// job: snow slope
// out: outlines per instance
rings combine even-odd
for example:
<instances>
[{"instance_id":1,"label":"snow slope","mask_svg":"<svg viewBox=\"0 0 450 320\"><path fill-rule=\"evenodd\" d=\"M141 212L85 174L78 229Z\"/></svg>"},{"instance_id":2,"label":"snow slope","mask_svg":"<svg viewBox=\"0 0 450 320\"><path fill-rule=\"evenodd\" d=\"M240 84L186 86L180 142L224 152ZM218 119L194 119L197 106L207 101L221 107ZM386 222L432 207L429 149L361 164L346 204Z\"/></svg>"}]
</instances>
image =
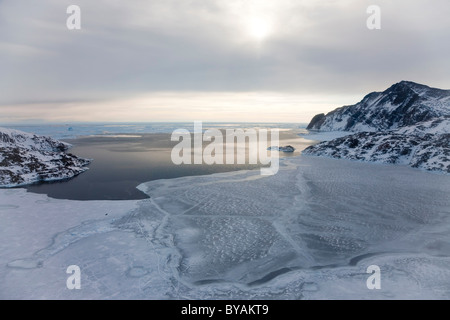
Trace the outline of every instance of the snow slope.
<instances>
[{"instance_id":1,"label":"snow slope","mask_svg":"<svg viewBox=\"0 0 450 320\"><path fill-rule=\"evenodd\" d=\"M311 121L307 128L313 131L311 137L319 137L325 133L344 133L335 139L328 139L316 145L307 148L302 152L306 155L310 155L366 161L407 165L428 170L450 173L450 90L437 89L412 82L403 81L392 86L383 92L374 92L369 94L360 102L354 105L341 107L326 114L317 114Z\"/></svg>"},{"instance_id":2,"label":"snow slope","mask_svg":"<svg viewBox=\"0 0 450 320\"><path fill-rule=\"evenodd\" d=\"M354 105L346 106L336 109L326 114L318 114L312 119L307 128L311 130L328 131L351 131L355 132L368 131L382 131L395 129L440 117L450 115L450 90L445 90L433 88L420 84L408 81L402 81L381 92L373 92L367 95L358 103Z\"/></svg>"},{"instance_id":3,"label":"snow slope","mask_svg":"<svg viewBox=\"0 0 450 320\"><path fill-rule=\"evenodd\" d=\"M282 161L279 172L272 176L261 176L257 170L152 181L138 187L149 195L149 199L134 201L75 201L50 199L45 196L27 193L22 189L4 189L0 191L0 299L304 299L450 299L450 205L448 176L432 174L403 166L393 166L314 157L301 156ZM74 264L81 267L81 290L66 289L66 267ZM381 290L370 290L365 286L369 275L366 271L369 265L378 265L381 270Z\"/></svg>"},{"instance_id":4,"label":"snow slope","mask_svg":"<svg viewBox=\"0 0 450 320\"><path fill-rule=\"evenodd\" d=\"M65 152L70 148L69 144L55 140L49 137L39 136L12 129L0 128L0 187L11 187L23 185L41 181L47 181L65 179L70 178L86 170L90 160L80 158L76 156Z\"/></svg>"},{"instance_id":5,"label":"snow slope","mask_svg":"<svg viewBox=\"0 0 450 320\"><path fill-rule=\"evenodd\" d=\"M404 164L416 168L420 168L428 170L450 173L450 116L438 119L434 119L416 124L411 126L406 126L399 129L385 132L362 132L349 135L329 141L325 141L307 148L302 153L306 155L324 156L328 157L396 164Z\"/></svg>"}]
</instances>

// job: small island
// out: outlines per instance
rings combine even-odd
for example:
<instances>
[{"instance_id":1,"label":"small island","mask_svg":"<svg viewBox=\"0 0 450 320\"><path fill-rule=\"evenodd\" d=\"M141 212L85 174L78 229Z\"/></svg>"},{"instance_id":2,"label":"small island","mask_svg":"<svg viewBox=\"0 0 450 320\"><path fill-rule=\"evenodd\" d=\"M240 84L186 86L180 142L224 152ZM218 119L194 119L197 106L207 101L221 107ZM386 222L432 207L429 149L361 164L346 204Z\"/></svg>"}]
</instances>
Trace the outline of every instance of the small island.
<instances>
[{"instance_id":1,"label":"small island","mask_svg":"<svg viewBox=\"0 0 450 320\"><path fill-rule=\"evenodd\" d=\"M293 146L289 145L285 146L279 146L281 147L276 146L272 146L266 149L269 151L275 151L291 153L295 151L295 148Z\"/></svg>"}]
</instances>

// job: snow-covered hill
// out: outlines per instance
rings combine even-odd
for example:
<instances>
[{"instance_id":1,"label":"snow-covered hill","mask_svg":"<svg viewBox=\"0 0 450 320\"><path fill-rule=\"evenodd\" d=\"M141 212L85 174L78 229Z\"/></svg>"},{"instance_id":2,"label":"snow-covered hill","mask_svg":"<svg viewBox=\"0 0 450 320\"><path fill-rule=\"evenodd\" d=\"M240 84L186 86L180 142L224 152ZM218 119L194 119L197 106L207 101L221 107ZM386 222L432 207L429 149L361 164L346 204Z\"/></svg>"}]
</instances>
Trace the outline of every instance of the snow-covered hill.
<instances>
[{"instance_id":1,"label":"snow-covered hill","mask_svg":"<svg viewBox=\"0 0 450 320\"><path fill-rule=\"evenodd\" d=\"M87 170L87 166L91 160L81 158L66 152L72 145L56 140L49 137L39 136L13 129L0 128L0 187L11 187L29 184L40 181L50 181L70 178Z\"/></svg>"},{"instance_id":2,"label":"snow-covered hill","mask_svg":"<svg viewBox=\"0 0 450 320\"><path fill-rule=\"evenodd\" d=\"M381 92L374 92L367 95L358 103L354 105L346 106L336 109L326 114L319 114L314 117L306 128L310 130L331 131L351 131L355 132L370 131L382 131L399 128L405 126L413 125L419 122L426 121L448 115L450 115L450 90L443 90L434 88L408 81L402 81Z\"/></svg>"},{"instance_id":3,"label":"snow-covered hill","mask_svg":"<svg viewBox=\"0 0 450 320\"><path fill-rule=\"evenodd\" d=\"M308 128L312 130L325 131L351 131L358 132L329 141L325 141L305 149L302 154L336 158L408 165L412 167L435 171L450 173L450 90L435 89L411 82L402 81L381 93L372 93L368 95L358 104L337 109L325 115L316 115L311 121Z\"/></svg>"},{"instance_id":4,"label":"snow-covered hill","mask_svg":"<svg viewBox=\"0 0 450 320\"><path fill-rule=\"evenodd\" d=\"M433 124L445 131L450 128L450 119L439 120L425 122L417 126L411 126L403 128L399 130L384 132L363 132L357 133L329 141L325 141L309 147L303 151L303 154L357 160L397 164L404 164L412 167L435 171L442 171L450 173L450 133L444 133L436 134L428 133L435 131L436 127L425 127Z\"/></svg>"}]
</instances>

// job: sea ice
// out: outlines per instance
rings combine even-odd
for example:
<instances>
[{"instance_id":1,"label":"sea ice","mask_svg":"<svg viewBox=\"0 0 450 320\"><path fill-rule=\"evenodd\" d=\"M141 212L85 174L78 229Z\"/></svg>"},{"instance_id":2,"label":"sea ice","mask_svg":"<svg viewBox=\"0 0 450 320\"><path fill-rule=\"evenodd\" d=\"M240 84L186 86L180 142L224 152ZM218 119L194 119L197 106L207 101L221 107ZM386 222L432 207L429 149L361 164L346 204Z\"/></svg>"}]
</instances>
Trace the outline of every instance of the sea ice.
<instances>
[{"instance_id":1,"label":"sea ice","mask_svg":"<svg viewBox=\"0 0 450 320\"><path fill-rule=\"evenodd\" d=\"M224 173L147 182L138 187L151 198L137 201L80 201L58 200L26 192L22 189L0 190L0 298L40 299L44 298L65 299L366 299L450 299L450 180L448 176L420 171L408 167L301 156L283 160L278 173L273 176L260 176L259 170ZM81 290L66 289L66 267L73 264L81 267ZM366 268L377 264L381 270L381 290L368 290Z\"/></svg>"}]
</instances>

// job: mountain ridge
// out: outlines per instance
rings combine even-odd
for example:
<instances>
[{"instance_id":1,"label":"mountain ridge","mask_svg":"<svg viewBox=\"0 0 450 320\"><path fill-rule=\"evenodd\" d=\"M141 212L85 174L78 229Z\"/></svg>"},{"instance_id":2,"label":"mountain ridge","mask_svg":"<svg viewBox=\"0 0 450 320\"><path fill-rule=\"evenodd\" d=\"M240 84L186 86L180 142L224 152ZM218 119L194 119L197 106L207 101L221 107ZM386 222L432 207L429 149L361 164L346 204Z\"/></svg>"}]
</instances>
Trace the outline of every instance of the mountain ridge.
<instances>
[{"instance_id":1,"label":"mountain ridge","mask_svg":"<svg viewBox=\"0 0 450 320\"><path fill-rule=\"evenodd\" d=\"M383 92L372 92L368 94L359 102L353 105L342 106L326 114L317 114L310 122L307 127L308 130L327 131L351 131L355 132L368 131L382 131L390 129L395 129L446 115L450 115L450 90L446 90L434 88L425 85L403 80L391 86Z\"/></svg>"},{"instance_id":2,"label":"mountain ridge","mask_svg":"<svg viewBox=\"0 0 450 320\"><path fill-rule=\"evenodd\" d=\"M355 133L329 141L324 141L305 149L302 153L306 155L321 156L342 159L407 165L416 168L446 173L450 173L450 90L438 89L408 81L402 81L393 85L383 92L373 92L368 94L357 104L336 109L326 114L317 114L310 122L308 129L314 131L350 131Z\"/></svg>"}]
</instances>

